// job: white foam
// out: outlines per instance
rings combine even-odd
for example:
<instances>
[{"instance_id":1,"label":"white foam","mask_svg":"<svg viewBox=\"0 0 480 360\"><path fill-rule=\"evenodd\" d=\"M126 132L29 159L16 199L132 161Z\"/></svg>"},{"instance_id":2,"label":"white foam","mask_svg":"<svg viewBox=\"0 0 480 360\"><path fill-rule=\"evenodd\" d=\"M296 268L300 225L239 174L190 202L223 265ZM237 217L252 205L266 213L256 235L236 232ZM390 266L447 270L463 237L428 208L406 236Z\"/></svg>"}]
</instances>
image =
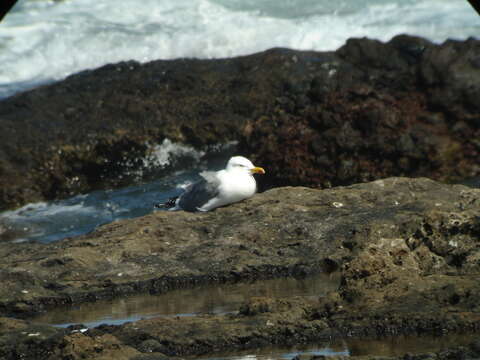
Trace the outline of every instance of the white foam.
<instances>
[{"instance_id":1,"label":"white foam","mask_svg":"<svg viewBox=\"0 0 480 360\"><path fill-rule=\"evenodd\" d=\"M20 0L0 25L0 97L42 82L59 79L76 72L108 63L132 59L142 62L158 59L169 59L181 57L215 58L236 56L264 50L273 47L285 47L297 49L334 50L343 44L347 38L365 36L386 41L398 33L417 34L440 42L450 37L459 38L478 36L480 28L477 15L465 0L351 0L304 0L288 1L266 0L145 0L140 3L136 0L88 0L76 1Z\"/></svg>"},{"instance_id":2,"label":"white foam","mask_svg":"<svg viewBox=\"0 0 480 360\"><path fill-rule=\"evenodd\" d=\"M85 206L82 199L85 195L80 195L68 200L57 202L41 202L28 204L20 208L0 213L0 222L4 224L6 228L17 234L17 238L12 242L21 242L25 241L29 238L35 238L47 235L55 228L64 231L71 230L75 227L71 224L84 217L94 216L95 212L99 212L93 207Z\"/></svg>"},{"instance_id":3,"label":"white foam","mask_svg":"<svg viewBox=\"0 0 480 360\"><path fill-rule=\"evenodd\" d=\"M190 146L179 143L172 142L169 138L165 138L162 143L158 145L150 146L149 154L143 159L144 167L146 168L153 167L157 167L164 168L170 165L175 158L182 157L190 157L198 161L205 155L205 151L197 150Z\"/></svg>"},{"instance_id":4,"label":"white foam","mask_svg":"<svg viewBox=\"0 0 480 360\"><path fill-rule=\"evenodd\" d=\"M128 159L122 162L122 165L127 169L118 177L123 177L124 175L133 177L135 180L140 181L144 176L146 171L164 169L170 166L175 165L175 161L184 158L188 158L197 162L205 155L205 151L197 150L190 146L179 143L172 142L169 138L165 138L162 143L153 145L147 142L147 155L139 160L143 163L139 166L137 160ZM219 149L222 145L218 145Z\"/></svg>"},{"instance_id":5,"label":"white foam","mask_svg":"<svg viewBox=\"0 0 480 360\"><path fill-rule=\"evenodd\" d=\"M0 218L13 220L16 221L22 219L30 219L36 217L55 216L60 214L73 213L79 214L80 213L87 213L94 211L94 207L84 206L83 202L78 203L69 205L60 203L55 203L40 202L28 204L15 210L7 211L0 214Z\"/></svg>"}]
</instances>

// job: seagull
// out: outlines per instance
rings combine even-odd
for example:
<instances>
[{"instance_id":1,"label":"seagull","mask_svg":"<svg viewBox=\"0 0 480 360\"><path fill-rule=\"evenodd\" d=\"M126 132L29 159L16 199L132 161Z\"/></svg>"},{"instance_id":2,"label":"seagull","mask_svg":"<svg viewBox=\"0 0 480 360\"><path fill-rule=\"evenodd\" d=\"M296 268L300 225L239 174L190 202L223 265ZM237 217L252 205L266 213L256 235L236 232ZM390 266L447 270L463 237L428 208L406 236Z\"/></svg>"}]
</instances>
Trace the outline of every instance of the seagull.
<instances>
[{"instance_id":1,"label":"seagull","mask_svg":"<svg viewBox=\"0 0 480 360\"><path fill-rule=\"evenodd\" d=\"M200 211L205 212L223 206L243 200L254 195L257 189L256 182L252 174L266 174L263 168L254 166L250 160L241 156L234 156L229 159L225 169L216 172L212 171L205 171L200 174L201 180L186 187L184 192L180 196L169 199L165 204L157 205L155 207L163 207L171 210Z\"/></svg>"}]
</instances>

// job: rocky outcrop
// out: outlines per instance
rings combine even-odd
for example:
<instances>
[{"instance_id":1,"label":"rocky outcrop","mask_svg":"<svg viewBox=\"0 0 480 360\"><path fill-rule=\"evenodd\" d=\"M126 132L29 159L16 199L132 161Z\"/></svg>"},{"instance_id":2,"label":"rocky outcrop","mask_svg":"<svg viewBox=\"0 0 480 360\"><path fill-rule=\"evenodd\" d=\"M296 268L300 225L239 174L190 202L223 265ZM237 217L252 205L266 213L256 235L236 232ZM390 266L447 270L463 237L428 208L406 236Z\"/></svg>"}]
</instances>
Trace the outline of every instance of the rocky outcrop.
<instances>
[{"instance_id":1,"label":"rocky outcrop","mask_svg":"<svg viewBox=\"0 0 480 360\"><path fill-rule=\"evenodd\" d=\"M480 147L477 143L480 108L477 99L480 95L480 63L480 42L471 39L464 42L448 41L438 47L422 39L399 36L385 44L369 39L351 39L333 54L322 56L322 64L312 72L308 71L315 60L310 54L284 54L285 61L295 69L302 65L305 70L303 79L294 70L286 80L286 88L296 89L277 98L276 110L249 121L244 146L254 154L253 159L267 163L275 185L297 185L321 187L344 185L390 176L425 176L441 180L456 180L477 175L479 171L478 155Z\"/></svg>"},{"instance_id":2,"label":"rocky outcrop","mask_svg":"<svg viewBox=\"0 0 480 360\"><path fill-rule=\"evenodd\" d=\"M127 360L135 357L141 355L141 352L123 344L114 337L108 334L96 337L85 336L78 330L69 329L67 330L44 325L33 325L24 321L5 318L0 318L0 357L5 360L24 359L89 359L110 359Z\"/></svg>"},{"instance_id":3,"label":"rocky outcrop","mask_svg":"<svg viewBox=\"0 0 480 360\"><path fill-rule=\"evenodd\" d=\"M370 183L321 191L303 187L273 189L240 203L206 213L169 212L161 211L140 218L116 221L100 227L91 234L47 244L33 243L0 243L0 256L3 260L1 272L0 304L4 312L38 310L45 306L79 302L128 293L164 291L174 288L199 283L293 275L305 275L316 272L341 270L343 275L342 298L368 307L372 306L369 291L376 293L380 287L390 300L417 293L408 286L398 286L399 281L423 283L425 287L433 287L444 276L457 279L454 287L463 287L463 278L480 270L478 236L480 232L478 217L480 191L462 186L450 186L423 179L391 178ZM467 300L453 289L452 296Z\"/></svg>"},{"instance_id":4,"label":"rocky outcrop","mask_svg":"<svg viewBox=\"0 0 480 360\"><path fill-rule=\"evenodd\" d=\"M0 209L17 206L30 201L63 197L101 187L125 185L132 181L131 171L143 165L143 158L149 154L152 145L167 139L203 148L234 140L240 142L239 151L267 167L268 173L263 188L279 185L299 185L319 187L349 184L389 176L427 176L443 181L479 175L479 125L480 42L476 40L448 41L439 46L418 38L399 36L386 43L365 39L352 39L336 52L319 52L276 49L238 58L211 60L182 59L147 63L125 62L73 75L63 81L14 96L0 102Z\"/></svg>"},{"instance_id":5,"label":"rocky outcrop","mask_svg":"<svg viewBox=\"0 0 480 360\"><path fill-rule=\"evenodd\" d=\"M88 344L105 339L101 346L110 351L106 344L116 344L140 352L155 352L169 356L182 356L235 348L245 348L290 341L295 343L338 336L354 337L422 333L474 332L480 330L479 282L480 260L480 191L459 185L445 185L426 179L389 178L359 185L322 190L303 188L276 188L239 203L207 213L159 212L136 219L118 221L101 227L90 234L49 244L0 244L1 269L0 308L3 315L23 315L63 304L77 303L141 292L162 292L185 286L198 286L206 283L308 274L319 272L339 273L342 279L339 288L314 301L303 299L279 300L268 298L252 299L230 315L207 315L190 318L154 318L120 326L102 326L74 338ZM46 344L56 343L72 334L56 332L44 340Z\"/></svg>"}]
</instances>

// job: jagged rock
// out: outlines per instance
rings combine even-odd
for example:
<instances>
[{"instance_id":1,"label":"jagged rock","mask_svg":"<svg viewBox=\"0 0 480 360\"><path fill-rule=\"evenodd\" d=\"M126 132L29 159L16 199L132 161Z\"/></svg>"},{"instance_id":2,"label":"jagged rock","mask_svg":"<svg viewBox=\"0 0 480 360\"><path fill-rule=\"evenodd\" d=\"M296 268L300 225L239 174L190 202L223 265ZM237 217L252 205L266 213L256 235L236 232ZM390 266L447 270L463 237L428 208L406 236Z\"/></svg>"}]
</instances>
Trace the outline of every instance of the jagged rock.
<instances>
[{"instance_id":1,"label":"jagged rock","mask_svg":"<svg viewBox=\"0 0 480 360\"><path fill-rule=\"evenodd\" d=\"M243 146L253 153L252 158L267 164L271 176L268 180L276 185L298 185L320 187L344 185L391 176L425 176L441 180L456 180L477 175L479 170L477 137L479 133L478 120L480 112L478 104L479 87L480 68L476 60L480 55L480 42L472 39L463 42L448 41L441 45L433 45L423 39L401 36L397 36L387 43L366 39L351 39L331 56L323 58L322 65L304 79L297 77L292 81L309 83L301 95L286 94L287 101L280 102L274 111L250 120L247 126L249 132L243 140ZM310 54L296 54L296 68L302 64L307 70L314 60ZM308 98L301 106L295 104L299 97Z\"/></svg>"},{"instance_id":2,"label":"jagged rock","mask_svg":"<svg viewBox=\"0 0 480 360\"><path fill-rule=\"evenodd\" d=\"M0 210L33 201L63 197L101 187L125 185L134 180L127 174L144 165L142 159L152 150L148 145L160 143L166 138L201 148L233 140L240 141L239 151L267 167L269 176L261 180L264 188L276 185L298 185L320 187L343 185L390 176L426 176L441 180L453 180L479 175L479 115L480 41L472 39L435 45L423 39L399 35L387 43L366 39L351 39L335 52L296 51L285 49L273 49L257 54L229 59L207 60L183 59L147 63L125 62L79 73L57 83L16 95L0 102Z\"/></svg>"}]
</instances>

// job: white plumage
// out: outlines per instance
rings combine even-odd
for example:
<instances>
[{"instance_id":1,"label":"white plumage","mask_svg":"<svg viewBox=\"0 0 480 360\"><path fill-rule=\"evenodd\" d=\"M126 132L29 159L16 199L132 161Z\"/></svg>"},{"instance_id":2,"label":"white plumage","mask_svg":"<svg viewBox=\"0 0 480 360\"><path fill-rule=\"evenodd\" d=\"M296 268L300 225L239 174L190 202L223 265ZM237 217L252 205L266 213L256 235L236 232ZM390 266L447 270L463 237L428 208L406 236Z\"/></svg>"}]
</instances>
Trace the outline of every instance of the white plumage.
<instances>
[{"instance_id":1,"label":"white plumage","mask_svg":"<svg viewBox=\"0 0 480 360\"><path fill-rule=\"evenodd\" d=\"M256 190L256 182L253 176L254 173L265 174L264 168L254 166L251 161L244 157L240 156L234 156L229 160L225 169L215 172L209 171L201 173L201 180L187 187L183 193L170 205L174 206L169 210L204 211L208 211L218 207L223 206L246 199L255 194Z\"/></svg>"}]
</instances>

